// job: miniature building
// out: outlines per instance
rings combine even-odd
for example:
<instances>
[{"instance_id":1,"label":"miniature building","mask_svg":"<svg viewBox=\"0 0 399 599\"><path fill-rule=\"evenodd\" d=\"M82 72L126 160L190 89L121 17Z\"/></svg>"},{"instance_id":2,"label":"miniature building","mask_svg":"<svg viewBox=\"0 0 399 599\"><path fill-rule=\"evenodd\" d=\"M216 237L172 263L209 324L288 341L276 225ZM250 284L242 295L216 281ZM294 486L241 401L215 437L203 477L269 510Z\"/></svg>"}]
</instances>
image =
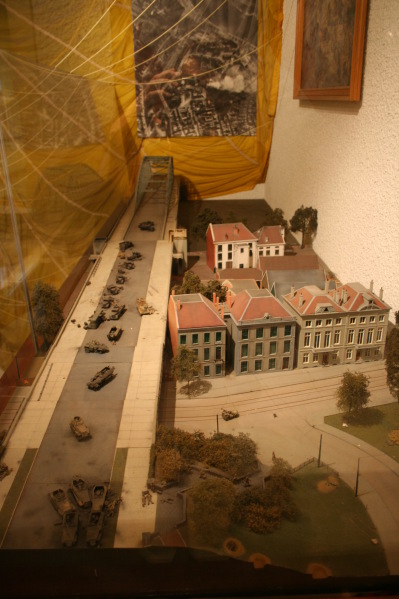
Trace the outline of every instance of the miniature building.
<instances>
[{"instance_id":1,"label":"miniature building","mask_svg":"<svg viewBox=\"0 0 399 599\"><path fill-rule=\"evenodd\" d=\"M274 226L265 226L256 232L257 238L258 236L257 243L258 257L267 256L283 256L285 251L285 230L283 226L278 225Z\"/></svg>"},{"instance_id":2,"label":"miniature building","mask_svg":"<svg viewBox=\"0 0 399 599\"><path fill-rule=\"evenodd\" d=\"M292 288L290 293L283 296L283 302L296 318L299 329L297 337L297 367L302 368L336 364L354 363L360 360L378 360L383 358L390 308L382 299L382 289L378 298L373 292L372 283L369 290L359 283L351 283L332 290L321 290L315 286L306 286L296 290Z\"/></svg>"},{"instance_id":3,"label":"miniature building","mask_svg":"<svg viewBox=\"0 0 399 599\"><path fill-rule=\"evenodd\" d=\"M209 223L206 235L207 251L207 264L215 273L217 270L228 269L247 268L256 266L257 254L256 246L257 240L256 236L242 223L213 224Z\"/></svg>"},{"instance_id":4,"label":"miniature building","mask_svg":"<svg viewBox=\"0 0 399 599\"><path fill-rule=\"evenodd\" d=\"M172 345L173 355L177 353L179 347L183 345L195 352L202 367L202 376L207 377L223 376L225 372L226 333L227 327L223 319L223 306L221 309L222 315L219 315L217 306L198 292L197 294L189 294L171 295L169 299L168 314L169 331Z\"/></svg>"},{"instance_id":5,"label":"miniature building","mask_svg":"<svg viewBox=\"0 0 399 599\"><path fill-rule=\"evenodd\" d=\"M249 289L241 292L235 297L228 293L226 307L227 325L230 336L229 341L229 355L233 361L236 374L240 374L275 371L292 369L294 362L296 320L268 290L259 290Z\"/></svg>"}]
</instances>

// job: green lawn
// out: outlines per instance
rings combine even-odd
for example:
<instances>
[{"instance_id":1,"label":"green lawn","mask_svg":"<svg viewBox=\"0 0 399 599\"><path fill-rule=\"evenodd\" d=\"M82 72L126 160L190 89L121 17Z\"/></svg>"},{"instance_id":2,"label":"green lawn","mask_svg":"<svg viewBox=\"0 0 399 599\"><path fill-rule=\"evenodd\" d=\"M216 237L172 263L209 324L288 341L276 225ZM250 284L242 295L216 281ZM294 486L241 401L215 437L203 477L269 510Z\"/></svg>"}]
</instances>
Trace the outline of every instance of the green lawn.
<instances>
[{"instance_id":1,"label":"green lawn","mask_svg":"<svg viewBox=\"0 0 399 599\"><path fill-rule=\"evenodd\" d=\"M395 403L385 404L377 407L365 408L361 417L357 424L349 424L347 428L342 426L344 418L343 414L337 414L326 416L324 420L326 424L352 435L366 442L385 453L398 462L399 462L399 445L389 445L388 434L394 429L399 429L399 403Z\"/></svg>"},{"instance_id":2,"label":"green lawn","mask_svg":"<svg viewBox=\"0 0 399 599\"><path fill-rule=\"evenodd\" d=\"M378 534L361 501L354 497L354 491L340 481L331 493L321 493L317 488L317 483L326 479L331 472L327 467L317 468L317 463L312 463L296 473L296 478L293 495L300 511L300 516L296 522L283 521L281 528L270 534L258 535L240 526L232 525L229 532L230 536L240 540L245 549L245 553L239 557L245 560L253 553L261 553L269 557L273 564L305 572L310 563L320 563L330 569L333 576L383 576L389 573L381 544L374 545L370 539L378 538ZM221 546L224 539L221 539L220 548L217 552L222 552Z\"/></svg>"}]
</instances>

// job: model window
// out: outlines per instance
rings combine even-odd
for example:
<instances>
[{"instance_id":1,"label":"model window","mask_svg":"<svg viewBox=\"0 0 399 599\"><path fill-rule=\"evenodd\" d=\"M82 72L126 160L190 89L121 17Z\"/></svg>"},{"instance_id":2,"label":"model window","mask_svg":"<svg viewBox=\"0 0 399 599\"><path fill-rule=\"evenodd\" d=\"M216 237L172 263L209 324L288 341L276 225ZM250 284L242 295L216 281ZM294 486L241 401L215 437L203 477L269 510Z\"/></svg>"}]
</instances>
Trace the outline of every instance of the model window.
<instances>
[{"instance_id":1,"label":"model window","mask_svg":"<svg viewBox=\"0 0 399 599\"><path fill-rule=\"evenodd\" d=\"M316 327L321 327L322 325L322 320L318 319L317 321L316 319Z\"/></svg>"},{"instance_id":2,"label":"model window","mask_svg":"<svg viewBox=\"0 0 399 599\"><path fill-rule=\"evenodd\" d=\"M350 324L352 324L352 325L356 323L356 317L351 317L350 320Z\"/></svg>"},{"instance_id":3,"label":"model window","mask_svg":"<svg viewBox=\"0 0 399 599\"><path fill-rule=\"evenodd\" d=\"M348 338L347 343L350 344L348 343L353 343L354 339L354 330L352 329L351 328L348 332Z\"/></svg>"},{"instance_id":4,"label":"model window","mask_svg":"<svg viewBox=\"0 0 399 599\"><path fill-rule=\"evenodd\" d=\"M262 360L255 360L255 371L262 371Z\"/></svg>"},{"instance_id":5,"label":"model window","mask_svg":"<svg viewBox=\"0 0 399 599\"><path fill-rule=\"evenodd\" d=\"M326 331L325 333L324 340L324 347L329 347L330 345L331 336L331 332L330 331Z\"/></svg>"},{"instance_id":6,"label":"model window","mask_svg":"<svg viewBox=\"0 0 399 599\"><path fill-rule=\"evenodd\" d=\"M370 316L370 320L369 318L370 323L375 323L375 316Z\"/></svg>"},{"instance_id":7,"label":"model window","mask_svg":"<svg viewBox=\"0 0 399 599\"><path fill-rule=\"evenodd\" d=\"M218 269L222 269L223 267L222 262L218 262Z\"/></svg>"},{"instance_id":8,"label":"model window","mask_svg":"<svg viewBox=\"0 0 399 599\"><path fill-rule=\"evenodd\" d=\"M357 339L357 343L359 344L363 344L364 333L364 329L359 329Z\"/></svg>"},{"instance_id":9,"label":"model window","mask_svg":"<svg viewBox=\"0 0 399 599\"><path fill-rule=\"evenodd\" d=\"M259 342L255 344L255 355L263 355L263 343Z\"/></svg>"},{"instance_id":10,"label":"model window","mask_svg":"<svg viewBox=\"0 0 399 599\"><path fill-rule=\"evenodd\" d=\"M310 347L311 333L307 332L309 333L305 333L304 338L304 347Z\"/></svg>"},{"instance_id":11,"label":"model window","mask_svg":"<svg viewBox=\"0 0 399 599\"><path fill-rule=\"evenodd\" d=\"M228 260L232 260L232 252L228 252Z\"/></svg>"},{"instance_id":12,"label":"model window","mask_svg":"<svg viewBox=\"0 0 399 599\"><path fill-rule=\"evenodd\" d=\"M310 327L312 326L312 321L308 320L305 322L305 327L309 328Z\"/></svg>"},{"instance_id":13,"label":"model window","mask_svg":"<svg viewBox=\"0 0 399 599\"><path fill-rule=\"evenodd\" d=\"M346 359L352 359L352 355L353 351L352 349L347 349L346 354Z\"/></svg>"},{"instance_id":14,"label":"model window","mask_svg":"<svg viewBox=\"0 0 399 599\"><path fill-rule=\"evenodd\" d=\"M257 328L256 331L256 338L258 338L256 339L263 338L263 328Z\"/></svg>"},{"instance_id":15,"label":"model window","mask_svg":"<svg viewBox=\"0 0 399 599\"><path fill-rule=\"evenodd\" d=\"M284 336L290 336L291 334L291 325L285 325L284 330Z\"/></svg>"},{"instance_id":16,"label":"model window","mask_svg":"<svg viewBox=\"0 0 399 599\"><path fill-rule=\"evenodd\" d=\"M377 339L375 340L380 341L382 340L383 330L382 328L378 328L377 333Z\"/></svg>"},{"instance_id":17,"label":"model window","mask_svg":"<svg viewBox=\"0 0 399 599\"><path fill-rule=\"evenodd\" d=\"M369 348L365 350L365 357L370 357L370 350Z\"/></svg>"},{"instance_id":18,"label":"model window","mask_svg":"<svg viewBox=\"0 0 399 599\"><path fill-rule=\"evenodd\" d=\"M240 253L244 253L244 248L240 248Z\"/></svg>"},{"instance_id":19,"label":"model window","mask_svg":"<svg viewBox=\"0 0 399 599\"><path fill-rule=\"evenodd\" d=\"M283 357L282 369L285 370L289 368L289 357Z\"/></svg>"},{"instance_id":20,"label":"model window","mask_svg":"<svg viewBox=\"0 0 399 599\"><path fill-rule=\"evenodd\" d=\"M316 332L315 335L314 342L314 346L315 348L319 348L320 346L320 332Z\"/></svg>"},{"instance_id":21,"label":"model window","mask_svg":"<svg viewBox=\"0 0 399 599\"><path fill-rule=\"evenodd\" d=\"M204 368L204 376L210 376L210 367L209 365L205 365Z\"/></svg>"},{"instance_id":22,"label":"model window","mask_svg":"<svg viewBox=\"0 0 399 599\"><path fill-rule=\"evenodd\" d=\"M217 360L221 360L222 358L222 350L221 346L218 346L214 349L216 349L215 358Z\"/></svg>"},{"instance_id":23,"label":"model window","mask_svg":"<svg viewBox=\"0 0 399 599\"><path fill-rule=\"evenodd\" d=\"M222 331L221 333L220 331L215 333L215 342L217 343L221 343L222 341Z\"/></svg>"},{"instance_id":24,"label":"model window","mask_svg":"<svg viewBox=\"0 0 399 599\"><path fill-rule=\"evenodd\" d=\"M366 322L366 318L365 316L361 316L360 319L360 324L364 324Z\"/></svg>"},{"instance_id":25,"label":"model window","mask_svg":"<svg viewBox=\"0 0 399 599\"><path fill-rule=\"evenodd\" d=\"M278 256L279 254L279 248L277 245L275 248L275 255Z\"/></svg>"},{"instance_id":26,"label":"model window","mask_svg":"<svg viewBox=\"0 0 399 599\"><path fill-rule=\"evenodd\" d=\"M259 250L259 256L262 257L263 255L263 250L261 247Z\"/></svg>"},{"instance_id":27,"label":"model window","mask_svg":"<svg viewBox=\"0 0 399 599\"><path fill-rule=\"evenodd\" d=\"M278 330L276 326L272 326L274 327L271 327L270 332L270 337L277 337L277 332Z\"/></svg>"},{"instance_id":28,"label":"model window","mask_svg":"<svg viewBox=\"0 0 399 599\"><path fill-rule=\"evenodd\" d=\"M228 244L228 251L231 252L232 250L232 244Z\"/></svg>"},{"instance_id":29,"label":"model window","mask_svg":"<svg viewBox=\"0 0 399 599\"><path fill-rule=\"evenodd\" d=\"M222 373L222 365L220 364L216 364L215 367L215 375L220 376Z\"/></svg>"},{"instance_id":30,"label":"model window","mask_svg":"<svg viewBox=\"0 0 399 599\"><path fill-rule=\"evenodd\" d=\"M379 322L384 322L385 317L384 315L380 315L379 318Z\"/></svg>"},{"instance_id":31,"label":"model window","mask_svg":"<svg viewBox=\"0 0 399 599\"><path fill-rule=\"evenodd\" d=\"M316 352L313 356L313 361L314 363L318 363L319 359L319 354L317 353Z\"/></svg>"},{"instance_id":32,"label":"model window","mask_svg":"<svg viewBox=\"0 0 399 599\"><path fill-rule=\"evenodd\" d=\"M239 267L241 269L245 268L244 267L244 264L240 264Z\"/></svg>"},{"instance_id":33,"label":"model window","mask_svg":"<svg viewBox=\"0 0 399 599\"><path fill-rule=\"evenodd\" d=\"M186 335L180 335L180 345L186 345Z\"/></svg>"},{"instance_id":34,"label":"model window","mask_svg":"<svg viewBox=\"0 0 399 599\"><path fill-rule=\"evenodd\" d=\"M369 344L373 342L373 337L374 329L368 329L367 338L367 343Z\"/></svg>"},{"instance_id":35,"label":"model window","mask_svg":"<svg viewBox=\"0 0 399 599\"><path fill-rule=\"evenodd\" d=\"M206 333L204 333L204 343L210 343L210 333L208 332Z\"/></svg>"},{"instance_id":36,"label":"model window","mask_svg":"<svg viewBox=\"0 0 399 599\"><path fill-rule=\"evenodd\" d=\"M210 357L210 348L204 348L204 361L209 361Z\"/></svg>"},{"instance_id":37,"label":"model window","mask_svg":"<svg viewBox=\"0 0 399 599\"><path fill-rule=\"evenodd\" d=\"M374 351L374 355L376 356L380 355L380 348L376 348Z\"/></svg>"},{"instance_id":38,"label":"model window","mask_svg":"<svg viewBox=\"0 0 399 599\"><path fill-rule=\"evenodd\" d=\"M218 253L218 260L221 261L222 259L222 253Z\"/></svg>"},{"instance_id":39,"label":"model window","mask_svg":"<svg viewBox=\"0 0 399 599\"><path fill-rule=\"evenodd\" d=\"M269 353L272 354L276 354L277 352L277 342L270 342L270 348Z\"/></svg>"},{"instance_id":40,"label":"model window","mask_svg":"<svg viewBox=\"0 0 399 599\"><path fill-rule=\"evenodd\" d=\"M270 247L267 247L266 250L266 256L270 256Z\"/></svg>"},{"instance_id":41,"label":"model window","mask_svg":"<svg viewBox=\"0 0 399 599\"><path fill-rule=\"evenodd\" d=\"M248 339L248 329L242 329L241 336L242 339L244 340Z\"/></svg>"},{"instance_id":42,"label":"model window","mask_svg":"<svg viewBox=\"0 0 399 599\"><path fill-rule=\"evenodd\" d=\"M196 333L194 334L192 334L192 344L198 344L198 334Z\"/></svg>"},{"instance_id":43,"label":"model window","mask_svg":"<svg viewBox=\"0 0 399 599\"><path fill-rule=\"evenodd\" d=\"M241 357L247 357L248 355L248 344L242 344L241 347Z\"/></svg>"},{"instance_id":44,"label":"model window","mask_svg":"<svg viewBox=\"0 0 399 599\"><path fill-rule=\"evenodd\" d=\"M332 354L332 358L335 362L338 358L338 352L336 351L335 350Z\"/></svg>"},{"instance_id":45,"label":"model window","mask_svg":"<svg viewBox=\"0 0 399 599\"><path fill-rule=\"evenodd\" d=\"M336 318L335 320L335 324L337 325L341 325L342 323L342 318L338 317L340 318Z\"/></svg>"},{"instance_id":46,"label":"model window","mask_svg":"<svg viewBox=\"0 0 399 599\"><path fill-rule=\"evenodd\" d=\"M332 324L332 319L326 319L326 323L325 321L326 326L331 326Z\"/></svg>"},{"instance_id":47,"label":"model window","mask_svg":"<svg viewBox=\"0 0 399 599\"><path fill-rule=\"evenodd\" d=\"M284 353L286 353L290 352L291 346L291 342L289 340L285 340L287 341L284 341Z\"/></svg>"},{"instance_id":48,"label":"model window","mask_svg":"<svg viewBox=\"0 0 399 599\"><path fill-rule=\"evenodd\" d=\"M304 354L303 355L303 363L305 364L309 363L309 355L310 354L306 353Z\"/></svg>"},{"instance_id":49,"label":"model window","mask_svg":"<svg viewBox=\"0 0 399 599\"><path fill-rule=\"evenodd\" d=\"M334 344L339 344L340 342L341 331L340 330L336 330L334 333Z\"/></svg>"},{"instance_id":50,"label":"model window","mask_svg":"<svg viewBox=\"0 0 399 599\"><path fill-rule=\"evenodd\" d=\"M275 369L276 367L276 359L274 358L270 358L269 361L269 367L270 371L271 369Z\"/></svg>"},{"instance_id":51,"label":"model window","mask_svg":"<svg viewBox=\"0 0 399 599\"><path fill-rule=\"evenodd\" d=\"M240 366L241 372L242 373L244 373L248 371L248 362L246 361L242 361Z\"/></svg>"},{"instance_id":52,"label":"model window","mask_svg":"<svg viewBox=\"0 0 399 599\"><path fill-rule=\"evenodd\" d=\"M218 252L221 252L222 250L222 246L220 243L218 246Z\"/></svg>"}]
</instances>

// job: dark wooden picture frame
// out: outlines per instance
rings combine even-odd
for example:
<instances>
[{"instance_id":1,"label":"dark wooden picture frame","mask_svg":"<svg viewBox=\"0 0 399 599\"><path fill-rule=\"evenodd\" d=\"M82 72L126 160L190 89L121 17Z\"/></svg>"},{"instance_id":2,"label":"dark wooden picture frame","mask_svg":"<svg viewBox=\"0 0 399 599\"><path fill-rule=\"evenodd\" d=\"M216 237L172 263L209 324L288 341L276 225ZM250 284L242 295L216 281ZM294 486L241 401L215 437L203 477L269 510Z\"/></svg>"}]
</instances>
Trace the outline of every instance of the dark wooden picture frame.
<instances>
[{"instance_id":1,"label":"dark wooden picture frame","mask_svg":"<svg viewBox=\"0 0 399 599\"><path fill-rule=\"evenodd\" d=\"M294 82L294 99L321 100L359 101L361 97L362 72L367 16L367 0L297 0L297 13Z\"/></svg>"}]
</instances>

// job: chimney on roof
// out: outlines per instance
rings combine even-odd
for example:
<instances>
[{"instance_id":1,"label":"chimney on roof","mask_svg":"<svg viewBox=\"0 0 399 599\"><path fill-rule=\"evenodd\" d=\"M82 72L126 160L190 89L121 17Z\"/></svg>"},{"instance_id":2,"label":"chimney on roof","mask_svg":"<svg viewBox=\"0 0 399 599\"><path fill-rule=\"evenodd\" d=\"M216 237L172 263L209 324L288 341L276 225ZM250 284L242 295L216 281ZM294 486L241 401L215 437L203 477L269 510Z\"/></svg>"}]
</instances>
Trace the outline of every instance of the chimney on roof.
<instances>
[{"instance_id":1,"label":"chimney on roof","mask_svg":"<svg viewBox=\"0 0 399 599\"><path fill-rule=\"evenodd\" d=\"M291 285L290 298L292 299L295 295L295 286L293 285Z\"/></svg>"},{"instance_id":2,"label":"chimney on roof","mask_svg":"<svg viewBox=\"0 0 399 599\"><path fill-rule=\"evenodd\" d=\"M221 318L224 319L224 307L225 306L221 305Z\"/></svg>"},{"instance_id":3,"label":"chimney on roof","mask_svg":"<svg viewBox=\"0 0 399 599\"><path fill-rule=\"evenodd\" d=\"M232 297L230 289L227 294L227 302L230 309L231 307L231 303Z\"/></svg>"},{"instance_id":4,"label":"chimney on roof","mask_svg":"<svg viewBox=\"0 0 399 599\"><path fill-rule=\"evenodd\" d=\"M339 292L336 288L334 291L334 296L333 298L336 303L340 302L339 301Z\"/></svg>"},{"instance_id":5,"label":"chimney on roof","mask_svg":"<svg viewBox=\"0 0 399 599\"><path fill-rule=\"evenodd\" d=\"M324 291L327 293L329 289L329 280L326 273L324 271L325 281Z\"/></svg>"},{"instance_id":6,"label":"chimney on roof","mask_svg":"<svg viewBox=\"0 0 399 599\"><path fill-rule=\"evenodd\" d=\"M381 286L379 294L379 299L382 300L383 300L383 289Z\"/></svg>"},{"instance_id":7,"label":"chimney on roof","mask_svg":"<svg viewBox=\"0 0 399 599\"><path fill-rule=\"evenodd\" d=\"M217 296L216 299L216 306L218 309L219 305L219 296Z\"/></svg>"},{"instance_id":8,"label":"chimney on roof","mask_svg":"<svg viewBox=\"0 0 399 599\"><path fill-rule=\"evenodd\" d=\"M299 307L302 307L305 302L303 296L303 295L301 291L299 298Z\"/></svg>"},{"instance_id":9,"label":"chimney on roof","mask_svg":"<svg viewBox=\"0 0 399 599\"><path fill-rule=\"evenodd\" d=\"M345 304L348 300L348 293L346 289L344 287L342 294L342 302Z\"/></svg>"},{"instance_id":10,"label":"chimney on roof","mask_svg":"<svg viewBox=\"0 0 399 599\"><path fill-rule=\"evenodd\" d=\"M284 244L285 242L285 227L283 226L280 227L280 231L282 238Z\"/></svg>"},{"instance_id":11,"label":"chimney on roof","mask_svg":"<svg viewBox=\"0 0 399 599\"><path fill-rule=\"evenodd\" d=\"M175 289L172 289L171 294L173 297L175 294Z\"/></svg>"},{"instance_id":12,"label":"chimney on roof","mask_svg":"<svg viewBox=\"0 0 399 599\"><path fill-rule=\"evenodd\" d=\"M213 292L213 300L212 300L214 305L216 305L216 292Z\"/></svg>"},{"instance_id":13,"label":"chimney on roof","mask_svg":"<svg viewBox=\"0 0 399 599\"><path fill-rule=\"evenodd\" d=\"M229 234L225 233L225 239L228 239L228 235Z\"/></svg>"},{"instance_id":14,"label":"chimney on roof","mask_svg":"<svg viewBox=\"0 0 399 599\"><path fill-rule=\"evenodd\" d=\"M181 302L179 298L177 301L177 310L179 311L181 308Z\"/></svg>"},{"instance_id":15,"label":"chimney on roof","mask_svg":"<svg viewBox=\"0 0 399 599\"><path fill-rule=\"evenodd\" d=\"M372 294L373 292L373 284L374 284L373 280L370 281L370 285L369 289Z\"/></svg>"},{"instance_id":16,"label":"chimney on roof","mask_svg":"<svg viewBox=\"0 0 399 599\"><path fill-rule=\"evenodd\" d=\"M236 225L234 225L233 232L234 236L238 236L239 232L239 227Z\"/></svg>"},{"instance_id":17,"label":"chimney on roof","mask_svg":"<svg viewBox=\"0 0 399 599\"><path fill-rule=\"evenodd\" d=\"M266 312L264 315L264 318L267 319L269 318L269 313Z\"/></svg>"}]
</instances>

